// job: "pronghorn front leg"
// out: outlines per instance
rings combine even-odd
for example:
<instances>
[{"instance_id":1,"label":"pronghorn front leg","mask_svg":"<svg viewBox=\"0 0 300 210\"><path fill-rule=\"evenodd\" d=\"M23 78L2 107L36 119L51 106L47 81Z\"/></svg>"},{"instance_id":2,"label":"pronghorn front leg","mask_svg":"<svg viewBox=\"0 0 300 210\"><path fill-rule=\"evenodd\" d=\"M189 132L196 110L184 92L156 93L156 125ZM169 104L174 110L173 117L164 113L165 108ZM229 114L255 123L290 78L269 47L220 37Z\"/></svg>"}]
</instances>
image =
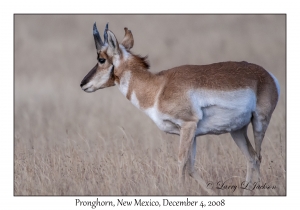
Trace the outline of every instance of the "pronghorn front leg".
<instances>
[{"instance_id":1,"label":"pronghorn front leg","mask_svg":"<svg viewBox=\"0 0 300 210\"><path fill-rule=\"evenodd\" d=\"M179 165L179 176L180 182L184 183L186 169L188 171L189 175L195 179L206 192L210 194L214 194L214 192L208 189L207 188L205 181L199 176L199 174L194 171L194 167L196 150L196 140L195 133L197 126L197 122L187 122L181 127L180 134L179 159L178 157Z\"/></svg>"},{"instance_id":2,"label":"pronghorn front leg","mask_svg":"<svg viewBox=\"0 0 300 210\"><path fill-rule=\"evenodd\" d=\"M191 151L194 138L196 129L197 127L197 123L195 122L187 122L183 124L180 130L180 137L179 154L178 158L179 170L179 178L182 183L184 182L185 176L186 168L188 164L188 159L190 158L191 154L192 151Z\"/></svg>"}]
</instances>

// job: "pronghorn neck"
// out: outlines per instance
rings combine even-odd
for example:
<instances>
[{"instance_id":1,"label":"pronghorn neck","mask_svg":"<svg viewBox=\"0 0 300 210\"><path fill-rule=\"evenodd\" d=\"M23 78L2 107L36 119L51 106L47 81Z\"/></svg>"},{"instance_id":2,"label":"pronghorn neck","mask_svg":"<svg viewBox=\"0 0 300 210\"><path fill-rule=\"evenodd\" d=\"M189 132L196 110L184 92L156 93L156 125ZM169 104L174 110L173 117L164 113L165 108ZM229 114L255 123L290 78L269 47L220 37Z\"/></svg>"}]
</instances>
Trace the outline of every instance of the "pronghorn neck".
<instances>
[{"instance_id":1,"label":"pronghorn neck","mask_svg":"<svg viewBox=\"0 0 300 210\"><path fill-rule=\"evenodd\" d=\"M155 97L157 94L162 83L161 78L158 76L148 71L148 65L145 60L145 59L135 55L130 55L126 61L120 64L119 68L123 68L117 70L116 75L119 81L115 81L121 93L137 107L140 108L146 108L152 106L155 102Z\"/></svg>"}]
</instances>

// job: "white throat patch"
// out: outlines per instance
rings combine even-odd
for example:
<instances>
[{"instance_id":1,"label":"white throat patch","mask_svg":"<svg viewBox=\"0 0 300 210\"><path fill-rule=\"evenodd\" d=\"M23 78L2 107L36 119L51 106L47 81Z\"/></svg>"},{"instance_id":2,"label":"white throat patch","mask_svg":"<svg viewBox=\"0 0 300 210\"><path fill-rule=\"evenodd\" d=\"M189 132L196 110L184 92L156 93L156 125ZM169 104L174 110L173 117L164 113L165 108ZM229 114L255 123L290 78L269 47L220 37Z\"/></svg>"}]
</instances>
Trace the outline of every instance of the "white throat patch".
<instances>
[{"instance_id":1,"label":"white throat patch","mask_svg":"<svg viewBox=\"0 0 300 210\"><path fill-rule=\"evenodd\" d=\"M118 87L122 94L126 97L128 91L131 75L132 74L128 71L126 71L123 76L122 76L120 80L120 85L119 83Z\"/></svg>"}]
</instances>

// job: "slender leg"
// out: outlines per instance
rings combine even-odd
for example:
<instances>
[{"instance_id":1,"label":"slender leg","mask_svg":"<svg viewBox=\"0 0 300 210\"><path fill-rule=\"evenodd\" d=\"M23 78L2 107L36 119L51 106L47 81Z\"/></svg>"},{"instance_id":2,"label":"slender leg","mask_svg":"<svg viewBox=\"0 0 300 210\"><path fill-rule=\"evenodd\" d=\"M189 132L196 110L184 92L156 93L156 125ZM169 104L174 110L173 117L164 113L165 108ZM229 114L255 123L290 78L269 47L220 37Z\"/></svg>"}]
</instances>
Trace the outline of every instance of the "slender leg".
<instances>
[{"instance_id":1,"label":"slender leg","mask_svg":"<svg viewBox=\"0 0 300 210\"><path fill-rule=\"evenodd\" d=\"M235 142L247 159L247 168L246 183L252 184L253 178L253 171L256 171L259 178L259 173L260 162L257 156L255 151L252 146L248 138L247 133L247 129L248 125L238 130L230 133ZM245 189L244 191L244 195L246 195L250 193L250 191Z\"/></svg>"},{"instance_id":2,"label":"slender leg","mask_svg":"<svg viewBox=\"0 0 300 210\"><path fill-rule=\"evenodd\" d=\"M194 168L196 152L196 137L194 137L194 138L191 150L190 157L188 161L188 171L190 176L196 180L203 190L204 190L210 195L214 195L215 193L215 192L208 188L207 184L195 170Z\"/></svg>"},{"instance_id":3,"label":"slender leg","mask_svg":"<svg viewBox=\"0 0 300 210\"><path fill-rule=\"evenodd\" d=\"M193 140L192 146L189 159L187 165L188 163L188 171L190 176L192 176L194 172L195 157L196 155L196 137L194 137Z\"/></svg>"},{"instance_id":4,"label":"slender leg","mask_svg":"<svg viewBox=\"0 0 300 210\"><path fill-rule=\"evenodd\" d=\"M185 175L186 170L187 170L190 176L194 178L207 193L211 195L215 194L213 191L207 188L207 185L204 180L200 177L198 173L195 172L194 167L196 151L196 141L195 132L197 124L193 122L194 123L188 123L184 126L181 128L180 137L179 159L179 172L180 180L183 184Z\"/></svg>"},{"instance_id":5,"label":"slender leg","mask_svg":"<svg viewBox=\"0 0 300 210\"><path fill-rule=\"evenodd\" d=\"M261 145L266 131L269 123L269 121L268 117L264 117L263 115L258 113L259 112L254 112L253 114L252 123L254 138L255 145L255 149L261 163L262 158L261 155Z\"/></svg>"},{"instance_id":6,"label":"slender leg","mask_svg":"<svg viewBox=\"0 0 300 210\"><path fill-rule=\"evenodd\" d=\"M183 182L184 182L185 177L185 173L187 165L187 162L190 157L191 153L191 150L195 134L195 132L197 124L194 122L189 122L187 123L186 123L181 127L180 134L179 156L178 158L179 164L179 175L182 183Z\"/></svg>"}]
</instances>

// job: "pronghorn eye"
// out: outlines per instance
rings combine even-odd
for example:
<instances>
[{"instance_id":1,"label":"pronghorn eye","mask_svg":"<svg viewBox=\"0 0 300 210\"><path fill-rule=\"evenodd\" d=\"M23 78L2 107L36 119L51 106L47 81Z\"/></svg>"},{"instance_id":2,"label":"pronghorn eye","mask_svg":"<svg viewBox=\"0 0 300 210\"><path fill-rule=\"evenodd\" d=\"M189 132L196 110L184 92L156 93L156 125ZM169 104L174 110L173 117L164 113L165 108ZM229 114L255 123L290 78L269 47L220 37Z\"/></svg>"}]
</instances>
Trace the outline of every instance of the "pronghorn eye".
<instances>
[{"instance_id":1,"label":"pronghorn eye","mask_svg":"<svg viewBox=\"0 0 300 210\"><path fill-rule=\"evenodd\" d=\"M100 58L98 59L101 64L105 63L106 60L102 58Z\"/></svg>"}]
</instances>

